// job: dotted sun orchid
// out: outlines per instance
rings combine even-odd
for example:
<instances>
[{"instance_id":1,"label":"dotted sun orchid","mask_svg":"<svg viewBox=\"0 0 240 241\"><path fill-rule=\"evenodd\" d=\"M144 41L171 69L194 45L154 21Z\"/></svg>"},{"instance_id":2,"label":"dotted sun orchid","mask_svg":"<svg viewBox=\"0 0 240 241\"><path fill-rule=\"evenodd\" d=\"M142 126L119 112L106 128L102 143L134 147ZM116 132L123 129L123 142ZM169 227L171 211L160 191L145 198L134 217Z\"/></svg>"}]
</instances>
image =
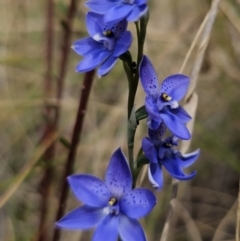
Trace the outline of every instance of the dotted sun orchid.
<instances>
[{"instance_id":1,"label":"dotted sun orchid","mask_svg":"<svg viewBox=\"0 0 240 241\"><path fill-rule=\"evenodd\" d=\"M142 148L146 156L150 162L148 169L148 176L150 181L155 188L160 190L163 185L163 180L162 165L169 172L171 176L179 180L188 180L192 178L196 175L196 170L190 174L183 174L182 169L187 167L194 163L198 157L200 153L199 149L191 153L187 154L182 154L173 147L177 145L178 138L174 136L171 136L164 140L162 138L166 128L163 122L157 130L153 130L149 129L149 138L145 137L142 141Z\"/></svg>"},{"instance_id":2,"label":"dotted sun orchid","mask_svg":"<svg viewBox=\"0 0 240 241\"><path fill-rule=\"evenodd\" d=\"M140 64L139 71L142 86L146 94L145 105L146 110L148 113L148 127L151 129L156 130L163 121L174 135L181 139L185 139L187 140L191 138L191 136L185 124L192 119L185 110L180 106L178 102L183 98L186 93L190 81L188 77L184 75L180 74L171 75L164 79L160 88L159 88L157 76L154 68L150 60L145 56L144 56Z\"/></svg>"},{"instance_id":3,"label":"dotted sun orchid","mask_svg":"<svg viewBox=\"0 0 240 241\"><path fill-rule=\"evenodd\" d=\"M103 16L92 12L88 12L86 16L86 23L88 32L90 36L79 40L73 43L72 48L75 52L83 57L82 61L78 64L76 68L76 72L86 72L99 67L97 73L99 77L106 75L113 67L116 64L118 57L127 51L131 45L132 41L132 36L130 31L126 31L127 25L126 19L116 23L111 23L111 24L103 22Z\"/></svg>"},{"instance_id":4,"label":"dotted sun orchid","mask_svg":"<svg viewBox=\"0 0 240 241\"><path fill-rule=\"evenodd\" d=\"M146 240L144 232L140 224L137 219L142 217L150 212L156 203L156 199L153 193L149 189L140 188L132 189L132 177L129 166L123 153L119 147L113 154L108 165L104 181L94 176L86 174L81 174L71 175L68 179L72 190L78 199L85 204L73 210L56 223L57 226L61 228L72 229L88 229L93 227L97 227L93 235L93 241L100 241L104 240L113 241L117 240L118 233L123 241L144 241Z\"/></svg>"},{"instance_id":5,"label":"dotted sun orchid","mask_svg":"<svg viewBox=\"0 0 240 241\"><path fill-rule=\"evenodd\" d=\"M92 11L104 15L104 21L106 22L110 22L119 21L123 19L125 19L130 22L135 22L137 21L147 12L148 8L147 4L146 4L148 0L100 0L102 1L96 0L90 0L85 3L85 6L89 8Z\"/></svg>"}]
</instances>

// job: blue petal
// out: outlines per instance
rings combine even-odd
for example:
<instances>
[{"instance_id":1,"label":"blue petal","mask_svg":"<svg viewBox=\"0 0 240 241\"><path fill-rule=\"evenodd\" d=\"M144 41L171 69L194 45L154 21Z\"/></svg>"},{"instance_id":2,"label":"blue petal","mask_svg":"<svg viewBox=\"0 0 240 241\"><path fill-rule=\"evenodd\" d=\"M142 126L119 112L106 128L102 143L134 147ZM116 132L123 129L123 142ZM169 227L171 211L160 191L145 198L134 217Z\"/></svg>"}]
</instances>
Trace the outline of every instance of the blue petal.
<instances>
[{"instance_id":1,"label":"blue petal","mask_svg":"<svg viewBox=\"0 0 240 241\"><path fill-rule=\"evenodd\" d=\"M142 147L143 151L148 159L149 159L149 161L154 163L158 163L157 155L157 151L154 145L149 139L150 138L143 138L142 143Z\"/></svg>"},{"instance_id":2,"label":"blue petal","mask_svg":"<svg viewBox=\"0 0 240 241\"><path fill-rule=\"evenodd\" d=\"M123 241L146 241L145 233L144 232L139 222L135 219L130 218L124 215L120 215L119 222L119 233L122 240Z\"/></svg>"},{"instance_id":3,"label":"blue petal","mask_svg":"<svg viewBox=\"0 0 240 241\"><path fill-rule=\"evenodd\" d=\"M130 48L132 41L132 36L130 31L125 31L117 41L114 49L114 56L117 57L118 57L124 53Z\"/></svg>"},{"instance_id":4,"label":"blue petal","mask_svg":"<svg viewBox=\"0 0 240 241\"><path fill-rule=\"evenodd\" d=\"M188 140L192 137L191 136L187 128L181 121L178 117L173 114L165 109L163 109L160 113L160 115L163 121L170 130L174 135L181 139Z\"/></svg>"},{"instance_id":5,"label":"blue petal","mask_svg":"<svg viewBox=\"0 0 240 241\"><path fill-rule=\"evenodd\" d=\"M155 99L154 98L152 95L148 95L150 96L146 96L145 101L145 107L147 112L152 119L156 121L160 121L161 120L160 113L157 108Z\"/></svg>"},{"instance_id":6,"label":"blue petal","mask_svg":"<svg viewBox=\"0 0 240 241\"><path fill-rule=\"evenodd\" d=\"M162 121L159 117L159 119L160 120L156 121L152 119L148 116L147 121L147 125L149 129L155 130L159 128L159 127L162 122Z\"/></svg>"},{"instance_id":7,"label":"blue petal","mask_svg":"<svg viewBox=\"0 0 240 241\"><path fill-rule=\"evenodd\" d=\"M112 8L116 6L116 2L112 2L104 1L102 0L100 4L99 0L90 0L85 3L85 6L91 10L92 11L100 14L104 14L110 10Z\"/></svg>"},{"instance_id":8,"label":"blue petal","mask_svg":"<svg viewBox=\"0 0 240 241\"><path fill-rule=\"evenodd\" d=\"M189 77L186 76L181 74L176 74L168 77L162 82L161 91L161 93L165 93L172 97L173 100L179 101L183 98L187 91L189 84L190 80Z\"/></svg>"},{"instance_id":9,"label":"blue petal","mask_svg":"<svg viewBox=\"0 0 240 241\"><path fill-rule=\"evenodd\" d=\"M129 166L125 157L120 148L118 148L113 154L110 160L106 173L105 177L106 183L110 190L114 198L120 199L124 193L129 191L132 187L132 177Z\"/></svg>"},{"instance_id":10,"label":"blue petal","mask_svg":"<svg viewBox=\"0 0 240 241\"><path fill-rule=\"evenodd\" d=\"M136 0L136 2L135 3L139 6L148 2L148 0Z\"/></svg>"},{"instance_id":11,"label":"blue petal","mask_svg":"<svg viewBox=\"0 0 240 241\"><path fill-rule=\"evenodd\" d=\"M193 164L199 156L200 153L200 149L198 149L193 152L186 154L178 156L177 156L179 160L179 165L182 167L180 168L185 168Z\"/></svg>"},{"instance_id":12,"label":"blue petal","mask_svg":"<svg viewBox=\"0 0 240 241\"><path fill-rule=\"evenodd\" d=\"M72 49L78 54L82 56L85 56L91 52L99 49L103 49L105 47L102 44L97 42L90 37L86 37L86 38L81 39L74 42L72 46Z\"/></svg>"},{"instance_id":13,"label":"blue petal","mask_svg":"<svg viewBox=\"0 0 240 241\"><path fill-rule=\"evenodd\" d=\"M102 33L102 28L103 22L102 24L103 16L96 13L90 12L88 12L86 16L86 22L87 30L90 36L93 37L97 34L100 33Z\"/></svg>"},{"instance_id":14,"label":"blue petal","mask_svg":"<svg viewBox=\"0 0 240 241\"><path fill-rule=\"evenodd\" d=\"M125 19L121 21L116 23L107 23L105 27L107 28L105 29L111 29L111 30L114 34L115 38L117 38L117 39L121 37L121 35L125 32L127 28L128 23Z\"/></svg>"},{"instance_id":15,"label":"blue petal","mask_svg":"<svg viewBox=\"0 0 240 241\"><path fill-rule=\"evenodd\" d=\"M185 109L180 106L174 109L171 109L171 112L176 115L180 120L181 118L182 123L184 123L184 124L188 122L192 119L190 115L185 111Z\"/></svg>"},{"instance_id":16,"label":"blue petal","mask_svg":"<svg viewBox=\"0 0 240 241\"><path fill-rule=\"evenodd\" d=\"M91 206L98 207L102 207L106 206L108 202L111 197L110 193L106 185L103 181L96 177L88 174L76 174L68 177L68 180L70 184L72 190L78 199L87 204Z\"/></svg>"},{"instance_id":17,"label":"blue petal","mask_svg":"<svg viewBox=\"0 0 240 241\"><path fill-rule=\"evenodd\" d=\"M162 189L163 183L163 174L162 170L161 165L153 163L150 163L148 169L148 176L149 180L153 186L155 188L159 190Z\"/></svg>"},{"instance_id":18,"label":"blue petal","mask_svg":"<svg viewBox=\"0 0 240 241\"><path fill-rule=\"evenodd\" d=\"M105 50L100 49L95 51L91 53L90 53L85 57L83 59L77 66L76 68L76 72L86 72L91 70L95 68L107 59L111 54L111 52L105 49Z\"/></svg>"},{"instance_id":19,"label":"blue petal","mask_svg":"<svg viewBox=\"0 0 240 241\"><path fill-rule=\"evenodd\" d=\"M156 199L154 195L150 190L142 188L136 188L126 193L123 197L120 202L120 209L123 213L132 218L140 218L144 216L150 212L155 205L156 203Z\"/></svg>"},{"instance_id":20,"label":"blue petal","mask_svg":"<svg viewBox=\"0 0 240 241\"><path fill-rule=\"evenodd\" d=\"M177 158L171 159L166 157L162 160L161 161L162 164L171 175L173 177L180 180L188 180L192 178L196 175L196 171L192 172L192 173L187 175L182 172L181 167L179 163L176 159Z\"/></svg>"},{"instance_id":21,"label":"blue petal","mask_svg":"<svg viewBox=\"0 0 240 241\"><path fill-rule=\"evenodd\" d=\"M172 148L171 150L170 148L165 146L165 143L167 142L163 143L159 148L158 151L158 155L159 159L163 159L164 156L167 151L168 153L170 149L171 152Z\"/></svg>"},{"instance_id":22,"label":"blue petal","mask_svg":"<svg viewBox=\"0 0 240 241\"><path fill-rule=\"evenodd\" d=\"M92 241L101 241L105 240L110 241L116 241L118 236L118 224L119 220L118 216L110 215L108 215L100 224L95 231L93 236Z\"/></svg>"},{"instance_id":23,"label":"blue petal","mask_svg":"<svg viewBox=\"0 0 240 241\"><path fill-rule=\"evenodd\" d=\"M167 128L166 129L166 125L162 122L161 123L159 126L156 130L148 129L148 133L151 140L158 141L160 141L161 142L163 137L165 133Z\"/></svg>"},{"instance_id":24,"label":"blue petal","mask_svg":"<svg viewBox=\"0 0 240 241\"><path fill-rule=\"evenodd\" d=\"M135 22L139 20L147 11L148 10L148 6L145 4L142 5L138 7L137 4L135 7L128 16L127 19L127 21L131 22Z\"/></svg>"},{"instance_id":25,"label":"blue petal","mask_svg":"<svg viewBox=\"0 0 240 241\"><path fill-rule=\"evenodd\" d=\"M57 227L69 229L86 229L91 228L96 226L102 221L105 216L105 215L102 208L98 208L92 207L85 205L82 206L75 209L70 212L57 222L56 223Z\"/></svg>"},{"instance_id":26,"label":"blue petal","mask_svg":"<svg viewBox=\"0 0 240 241\"><path fill-rule=\"evenodd\" d=\"M148 58L147 56L143 56L139 68L139 73L141 81L142 86L144 90L147 95L153 95L156 99L158 94L159 90L159 89L157 76L154 68L151 62Z\"/></svg>"},{"instance_id":27,"label":"blue petal","mask_svg":"<svg viewBox=\"0 0 240 241\"><path fill-rule=\"evenodd\" d=\"M115 22L120 21L125 18L126 18L129 13L131 12L134 7L134 5L126 4L122 4L118 5L107 12L105 13L104 17L104 21L107 22Z\"/></svg>"},{"instance_id":28,"label":"blue petal","mask_svg":"<svg viewBox=\"0 0 240 241\"><path fill-rule=\"evenodd\" d=\"M99 78L109 73L109 71L113 68L116 63L118 59L118 58L113 56L113 55L114 54L110 55L107 59L99 68L97 72Z\"/></svg>"}]
</instances>

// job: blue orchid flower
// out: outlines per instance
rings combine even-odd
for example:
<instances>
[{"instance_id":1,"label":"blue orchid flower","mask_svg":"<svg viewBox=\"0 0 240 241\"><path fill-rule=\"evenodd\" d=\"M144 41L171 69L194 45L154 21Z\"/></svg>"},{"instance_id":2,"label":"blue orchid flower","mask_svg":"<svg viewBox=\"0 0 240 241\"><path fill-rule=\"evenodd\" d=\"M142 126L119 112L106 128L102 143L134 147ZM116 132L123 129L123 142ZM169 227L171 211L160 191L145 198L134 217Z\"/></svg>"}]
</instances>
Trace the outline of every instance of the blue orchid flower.
<instances>
[{"instance_id":1,"label":"blue orchid flower","mask_svg":"<svg viewBox=\"0 0 240 241\"><path fill-rule=\"evenodd\" d=\"M97 73L99 77L106 75L113 67L116 64L118 57L127 51L131 45L132 41L132 36L130 31L126 31L127 25L127 21L123 20L117 23L107 24L103 23L103 16L92 12L88 12L86 16L86 23L88 32L90 36L79 40L73 43L72 48L76 53L84 57L82 61L78 64L76 68L76 72L86 72L99 67Z\"/></svg>"},{"instance_id":2,"label":"blue orchid flower","mask_svg":"<svg viewBox=\"0 0 240 241\"><path fill-rule=\"evenodd\" d=\"M162 138L166 128L164 124L162 123L157 130L153 130L149 129L149 138L145 137L142 141L142 148L146 156L150 162L148 169L148 175L149 179L153 186L155 188L160 190L163 185L163 178L162 165L169 172L171 176L179 180L188 180L192 178L196 175L196 171L195 171L188 175L183 173L182 169L187 167L194 163L198 157L200 153L199 149L191 153L186 154L182 154L173 147L177 145L178 138L174 136L169 137L163 141Z\"/></svg>"},{"instance_id":3,"label":"blue orchid flower","mask_svg":"<svg viewBox=\"0 0 240 241\"><path fill-rule=\"evenodd\" d=\"M178 103L185 95L189 85L189 77L179 74L172 75L163 80L161 87L159 88L157 76L154 68L150 60L145 56L144 56L140 64L139 71L142 86L147 96L145 100L145 107L149 115L147 123L150 129L156 130L163 121L173 134L179 138L187 140L191 138L191 136L185 124L192 119L185 110Z\"/></svg>"},{"instance_id":4,"label":"blue orchid flower","mask_svg":"<svg viewBox=\"0 0 240 241\"><path fill-rule=\"evenodd\" d=\"M129 166L123 153L120 148L113 153L105 175L105 182L94 176L86 174L81 174L71 175L68 179L72 190L78 199L86 204L73 210L56 223L57 226L61 228L72 229L87 229L97 227L93 236L93 241L103 241L101 240L115 241L119 234L122 241L145 241L146 239L143 229L137 219L142 217L149 213L156 203L156 199L153 193L149 189L140 188L132 189L132 177Z\"/></svg>"},{"instance_id":5,"label":"blue orchid flower","mask_svg":"<svg viewBox=\"0 0 240 241\"><path fill-rule=\"evenodd\" d=\"M119 21L125 19L130 22L135 22L137 21L147 12L148 8L147 4L146 4L148 0L100 0L102 1L96 0L90 0L85 3L85 6L89 8L90 10L99 14L103 14L104 16L104 21L110 23L108 22L112 22Z\"/></svg>"}]
</instances>

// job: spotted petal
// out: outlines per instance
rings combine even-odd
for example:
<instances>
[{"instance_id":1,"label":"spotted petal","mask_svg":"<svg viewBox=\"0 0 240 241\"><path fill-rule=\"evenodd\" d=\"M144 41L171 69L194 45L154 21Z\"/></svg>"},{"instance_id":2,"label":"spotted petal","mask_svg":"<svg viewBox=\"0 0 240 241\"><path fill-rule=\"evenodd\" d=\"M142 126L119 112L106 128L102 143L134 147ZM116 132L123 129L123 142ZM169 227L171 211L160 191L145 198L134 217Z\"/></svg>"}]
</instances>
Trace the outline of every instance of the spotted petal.
<instances>
[{"instance_id":1,"label":"spotted petal","mask_svg":"<svg viewBox=\"0 0 240 241\"><path fill-rule=\"evenodd\" d=\"M114 34L115 38L118 38L126 31L128 23L125 19L121 20L120 22L112 23L106 23Z\"/></svg>"},{"instance_id":2,"label":"spotted petal","mask_svg":"<svg viewBox=\"0 0 240 241\"><path fill-rule=\"evenodd\" d=\"M110 215L108 215L100 224L95 231L92 241L101 241L105 240L110 241L115 241L117 240L118 232L118 223L119 219L118 216Z\"/></svg>"},{"instance_id":3,"label":"spotted petal","mask_svg":"<svg viewBox=\"0 0 240 241\"><path fill-rule=\"evenodd\" d=\"M156 99L159 93L158 94L159 89L157 76L154 68L151 62L148 58L147 56L143 56L141 63L140 62L139 73L140 77L142 86L144 90L147 95L152 95Z\"/></svg>"},{"instance_id":4,"label":"spotted petal","mask_svg":"<svg viewBox=\"0 0 240 241\"><path fill-rule=\"evenodd\" d=\"M166 129L166 125L162 122L161 123L157 129L156 130L148 129L148 133L151 140L156 141L161 141L165 133L167 128Z\"/></svg>"},{"instance_id":5,"label":"spotted petal","mask_svg":"<svg viewBox=\"0 0 240 241\"><path fill-rule=\"evenodd\" d=\"M87 204L90 206L98 207L102 207L106 206L111 196L110 192L104 182L98 178L92 175L86 174L75 174L68 177L68 180L70 184L72 190L78 199Z\"/></svg>"},{"instance_id":6,"label":"spotted petal","mask_svg":"<svg viewBox=\"0 0 240 241\"><path fill-rule=\"evenodd\" d=\"M157 155L157 151L154 145L149 139L150 138L143 138L142 143L142 148L146 156L149 160L149 161L154 163L158 163Z\"/></svg>"},{"instance_id":7,"label":"spotted petal","mask_svg":"<svg viewBox=\"0 0 240 241\"><path fill-rule=\"evenodd\" d=\"M171 112L166 109L163 109L160 113L161 118L165 124L170 130L174 135L181 139L188 140L192 137L191 136L187 128L176 115L172 114Z\"/></svg>"},{"instance_id":8,"label":"spotted petal","mask_svg":"<svg viewBox=\"0 0 240 241\"><path fill-rule=\"evenodd\" d=\"M154 96L149 95L147 97L146 95L145 102L145 106L146 110L149 115L153 120L158 121L161 119L160 114L157 108L156 103L153 97Z\"/></svg>"},{"instance_id":9,"label":"spotted petal","mask_svg":"<svg viewBox=\"0 0 240 241\"><path fill-rule=\"evenodd\" d=\"M139 222L135 219L133 219L124 215L120 215L119 222L119 233L122 240L123 241L146 241L145 233L144 232Z\"/></svg>"},{"instance_id":10,"label":"spotted petal","mask_svg":"<svg viewBox=\"0 0 240 241\"><path fill-rule=\"evenodd\" d=\"M162 189L163 183L163 174L162 170L161 165L154 163L150 163L148 169L148 176L149 180L153 186L155 188L159 190Z\"/></svg>"},{"instance_id":11,"label":"spotted petal","mask_svg":"<svg viewBox=\"0 0 240 241\"><path fill-rule=\"evenodd\" d=\"M120 204L121 212L132 218L140 218L144 216L150 212L155 205L156 203L156 199L154 195L150 190L142 188L136 188L126 193L122 199L121 200Z\"/></svg>"},{"instance_id":12,"label":"spotted petal","mask_svg":"<svg viewBox=\"0 0 240 241\"><path fill-rule=\"evenodd\" d=\"M179 101L183 98L187 91L189 84L190 80L189 77L186 76L181 74L177 74L169 76L162 82L161 90L161 93L165 93L172 97L172 100Z\"/></svg>"},{"instance_id":13,"label":"spotted petal","mask_svg":"<svg viewBox=\"0 0 240 241\"><path fill-rule=\"evenodd\" d=\"M102 221L105 216L105 215L102 208L91 207L87 205L82 206L75 209L70 212L57 222L56 223L57 227L69 229L88 229L96 226Z\"/></svg>"},{"instance_id":14,"label":"spotted petal","mask_svg":"<svg viewBox=\"0 0 240 241\"><path fill-rule=\"evenodd\" d=\"M119 147L113 154L110 160L106 173L105 177L106 183L110 190L114 198L120 199L124 193L129 191L132 187L132 176L126 159L123 153Z\"/></svg>"}]
</instances>

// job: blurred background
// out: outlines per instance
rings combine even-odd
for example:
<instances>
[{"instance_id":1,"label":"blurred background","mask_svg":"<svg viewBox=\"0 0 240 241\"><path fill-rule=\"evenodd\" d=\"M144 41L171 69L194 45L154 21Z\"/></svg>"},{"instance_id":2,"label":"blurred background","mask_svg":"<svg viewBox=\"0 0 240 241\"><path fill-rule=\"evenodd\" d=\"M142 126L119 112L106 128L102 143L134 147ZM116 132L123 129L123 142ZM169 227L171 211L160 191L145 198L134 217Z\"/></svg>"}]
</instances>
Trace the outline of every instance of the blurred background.
<instances>
[{"instance_id":1,"label":"blurred background","mask_svg":"<svg viewBox=\"0 0 240 241\"><path fill-rule=\"evenodd\" d=\"M69 150L67 144L71 139L77 111L84 75L75 72L75 67L81 58L69 48L74 41L87 35L85 25L85 9L81 0L77 1L69 12L70 1L64 0L47 1L11 0L0 0L0 7L0 164L0 241L52 240L54 225L60 192L62 175ZM240 2L236 0L222 0L200 73L196 90L199 100L195 121L192 142L188 152L201 148L201 155L197 162L185 172L197 170L197 176L190 181L179 183L178 198L181 209L175 212L172 218L168 241L205 240L235 240L237 201L240 166L240 107ZM87 172L103 178L110 156L120 145L127 155L126 137L128 84L120 60L116 65L109 75L100 79L95 77L89 101L80 144L78 146L74 168L74 173ZM150 15L145 47L145 52L151 59L156 69L160 82L168 75L178 73L189 48L211 4L210 0L179 0L149 1ZM159 240L169 207L171 192L171 177L165 172L165 184L163 190L157 193L158 203L151 214L142 221L149 241ZM82 241L91 240L91 231L62 231L61 240ZM139 149L142 138L147 135L145 121L141 121L137 131L135 153ZM70 191L65 213L80 204ZM144 93L139 86L135 103L137 108L144 104ZM136 60L136 37L134 24L130 23L129 28L135 38L131 49L132 54ZM197 51L196 47L183 73L189 75ZM146 176L143 181L143 186L151 188ZM55 135L50 135L53 130Z\"/></svg>"}]
</instances>

